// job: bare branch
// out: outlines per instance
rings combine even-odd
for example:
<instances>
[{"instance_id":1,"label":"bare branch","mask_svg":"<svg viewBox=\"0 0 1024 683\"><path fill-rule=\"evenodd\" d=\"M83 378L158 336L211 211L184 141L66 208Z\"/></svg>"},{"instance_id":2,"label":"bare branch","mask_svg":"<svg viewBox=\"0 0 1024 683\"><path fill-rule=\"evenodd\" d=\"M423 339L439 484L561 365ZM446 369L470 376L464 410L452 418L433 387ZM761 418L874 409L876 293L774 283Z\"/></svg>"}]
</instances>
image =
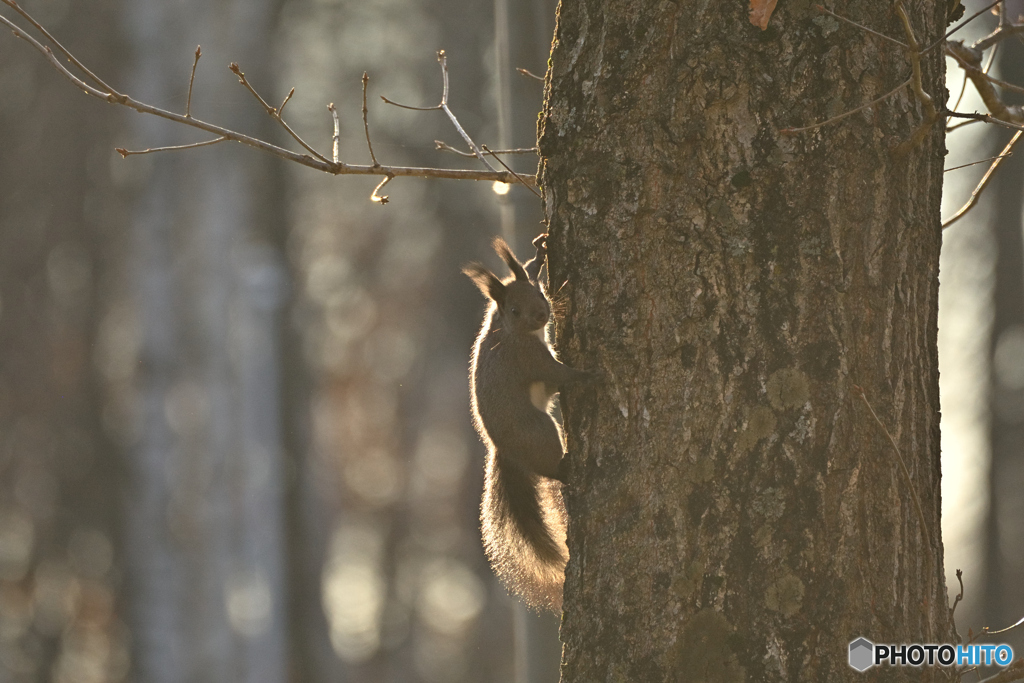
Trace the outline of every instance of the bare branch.
<instances>
[{"instance_id":1,"label":"bare branch","mask_svg":"<svg viewBox=\"0 0 1024 683\"><path fill-rule=\"evenodd\" d=\"M931 44L920 53L926 54L935 48L943 44L944 41L977 18L987 12L993 7L1003 0L994 0L994 1L966 19L962 21L944 34L942 37Z\"/></svg>"},{"instance_id":2,"label":"bare branch","mask_svg":"<svg viewBox=\"0 0 1024 683\"><path fill-rule=\"evenodd\" d=\"M370 137L368 126L368 112L366 95L368 82L369 78L367 72L364 71L362 78L362 115L365 134L370 156L374 166L379 168L379 164L374 154ZM376 189L373 195L376 196ZM383 182L378 188L383 186ZM386 203L386 199L382 203Z\"/></svg>"},{"instance_id":3,"label":"bare branch","mask_svg":"<svg viewBox=\"0 0 1024 683\"><path fill-rule=\"evenodd\" d=\"M945 112L948 117L967 119L973 122L984 122L1015 130L1024 130L1024 125L1002 120L990 115L978 113L952 112Z\"/></svg>"},{"instance_id":4,"label":"bare branch","mask_svg":"<svg viewBox=\"0 0 1024 683\"><path fill-rule=\"evenodd\" d=\"M26 41L38 51L63 75L77 87L83 90L87 94L111 102L124 103L120 100L125 97L110 89L106 92L102 92L94 87L89 85L73 74L56 58L50 48L41 44L34 38L22 30L15 24L0 14L0 22L8 27L16 37ZM6 4L11 4L12 0L0 0Z\"/></svg>"},{"instance_id":5,"label":"bare branch","mask_svg":"<svg viewBox=\"0 0 1024 683\"><path fill-rule=\"evenodd\" d=\"M981 194L987 186L1002 160L1011 153L1013 147L1017 142L1021 136L1024 130L1018 130L1005 147L986 172L972 193L969 201L949 219L941 224L942 229L944 230L956 222L975 206Z\"/></svg>"},{"instance_id":6,"label":"bare branch","mask_svg":"<svg viewBox=\"0 0 1024 683\"><path fill-rule=\"evenodd\" d=\"M328 109L332 115L334 127L334 132L332 138L332 153L334 164L339 164L340 125L338 114L333 102L328 105Z\"/></svg>"},{"instance_id":7,"label":"bare branch","mask_svg":"<svg viewBox=\"0 0 1024 683\"><path fill-rule=\"evenodd\" d=\"M1024 119L1019 114L1015 116L1001 100L988 77L981 68L981 52L965 45L960 41L946 42L944 50L946 54L954 58L974 85L990 113L996 118L1001 120L1018 122Z\"/></svg>"},{"instance_id":8,"label":"bare branch","mask_svg":"<svg viewBox=\"0 0 1024 683\"><path fill-rule=\"evenodd\" d=\"M482 151L464 129L448 106L449 81L445 51L440 49L437 53L437 58L442 70L443 89L440 103L433 107L416 107L400 104L392 101L383 96L380 98L386 103L406 109L421 111L440 109L446 114L456 129L472 150L475 156L491 171L497 171L487 160Z\"/></svg>"},{"instance_id":9,"label":"bare branch","mask_svg":"<svg viewBox=\"0 0 1024 683\"><path fill-rule=\"evenodd\" d=\"M389 195L378 195L378 192L391 181L395 177L391 174L388 174L374 189L370 197L371 201L378 202L382 205L388 204L389 199Z\"/></svg>"},{"instance_id":10,"label":"bare branch","mask_svg":"<svg viewBox=\"0 0 1024 683\"><path fill-rule=\"evenodd\" d=\"M993 676L983 679L978 683L1010 683L1014 681L1024 680L1024 659L1019 658L1012 664Z\"/></svg>"},{"instance_id":11,"label":"bare branch","mask_svg":"<svg viewBox=\"0 0 1024 683\"><path fill-rule=\"evenodd\" d=\"M41 33L45 38L51 42L64 57L85 74L100 88L112 94L117 95L117 91L107 84L81 63L58 41L40 24L13 0L0 0L13 9ZM16 29L15 25L6 20L3 22Z\"/></svg>"},{"instance_id":12,"label":"bare branch","mask_svg":"<svg viewBox=\"0 0 1024 683\"><path fill-rule=\"evenodd\" d=\"M121 148L114 148L124 159L129 156L168 151L176 151L196 148L213 145L228 140L224 135L215 139L195 143L173 146L169 146L150 148L144 150L134 151Z\"/></svg>"},{"instance_id":13,"label":"bare branch","mask_svg":"<svg viewBox=\"0 0 1024 683\"><path fill-rule=\"evenodd\" d=\"M1024 87L1013 84L994 77L988 74L986 69L982 69L979 78L983 78L989 82L1006 90L1022 94L1024 94Z\"/></svg>"},{"instance_id":14,"label":"bare branch","mask_svg":"<svg viewBox=\"0 0 1024 683\"><path fill-rule=\"evenodd\" d=\"M1024 625L1024 617L1017 621L1017 622L1010 626L999 630L993 631L986 627L983 629L984 635L995 635L1005 633L1023 625Z\"/></svg>"},{"instance_id":15,"label":"bare branch","mask_svg":"<svg viewBox=\"0 0 1024 683\"><path fill-rule=\"evenodd\" d=\"M1008 153L984 159L953 167L944 169L943 173L961 169L995 160L1004 158L1012 155L1012 153Z\"/></svg>"},{"instance_id":16,"label":"bare branch","mask_svg":"<svg viewBox=\"0 0 1024 683\"><path fill-rule=\"evenodd\" d=\"M190 77L185 116L187 118L191 118L191 102L195 75L198 62L201 56L201 46L197 45Z\"/></svg>"},{"instance_id":17,"label":"bare branch","mask_svg":"<svg viewBox=\"0 0 1024 683\"><path fill-rule=\"evenodd\" d=\"M523 75L537 80L542 82L545 80L544 77L535 74L524 68L517 68L517 72Z\"/></svg>"},{"instance_id":18,"label":"bare branch","mask_svg":"<svg viewBox=\"0 0 1024 683\"><path fill-rule=\"evenodd\" d=\"M410 110L419 111L427 111L438 110L442 108L442 105L438 105L427 107L417 107L398 103L391 100L382 95L380 97L382 101L393 106Z\"/></svg>"},{"instance_id":19,"label":"bare branch","mask_svg":"<svg viewBox=\"0 0 1024 683\"><path fill-rule=\"evenodd\" d=\"M536 190L528 185L525 180L508 166L504 162L496 153L488 149L486 145L482 145L482 150L494 157L507 171L511 173L528 189L539 198L541 198L540 193Z\"/></svg>"},{"instance_id":20,"label":"bare branch","mask_svg":"<svg viewBox=\"0 0 1024 683\"><path fill-rule=\"evenodd\" d=\"M311 149L311 154L300 154L263 140L200 120L192 116L172 112L137 100L115 90L98 78L65 49L39 24L20 8L14 0L0 0L4 4L14 9L53 43L65 58L75 67L81 70L94 84L88 83L70 71L54 54L51 48L41 43L7 18L0 14L0 24L10 29L15 36L25 41L43 56L57 72L77 88L91 97L132 109L140 113L151 115L211 133L221 138L246 145L289 161L333 175L390 175L394 177L427 177L512 183L521 180L536 188L536 176L519 176L507 171L497 171L488 164L489 170L451 169L416 167L357 165L328 160ZM340 133L336 124L334 141L337 148ZM292 95L293 91L285 98L282 109ZM276 110L276 118L280 118L280 110ZM265 102L253 91L265 106ZM205 144L216 144L213 140Z\"/></svg>"},{"instance_id":21,"label":"bare branch","mask_svg":"<svg viewBox=\"0 0 1024 683\"><path fill-rule=\"evenodd\" d=\"M802 127L788 128L780 129L779 133L790 134L806 131L821 127L838 121L877 104L898 93L912 82L912 78L900 84L894 89L874 100L849 111L816 124Z\"/></svg>"},{"instance_id":22,"label":"bare branch","mask_svg":"<svg viewBox=\"0 0 1024 683\"><path fill-rule=\"evenodd\" d=\"M960 588L959 594L956 597L952 606L949 610L949 615L950 621L953 627L953 631L957 638L957 642L960 644L961 640L955 624L955 612L958 605L963 598L964 594L964 586L962 578L963 573L961 569L956 569L956 575Z\"/></svg>"},{"instance_id":23,"label":"bare branch","mask_svg":"<svg viewBox=\"0 0 1024 683\"><path fill-rule=\"evenodd\" d=\"M490 155L509 154L535 154L539 153L538 147L524 148L519 148L503 150L486 150L486 147L482 146ZM435 140L435 149L450 152L468 158L475 158L476 155L471 152L465 152L457 149L440 140Z\"/></svg>"},{"instance_id":24,"label":"bare branch","mask_svg":"<svg viewBox=\"0 0 1024 683\"><path fill-rule=\"evenodd\" d=\"M987 36L975 42L972 46L975 49L983 51L1009 37L1016 34L1024 33L1024 24L1006 24L1000 26Z\"/></svg>"},{"instance_id":25,"label":"bare branch","mask_svg":"<svg viewBox=\"0 0 1024 683\"><path fill-rule=\"evenodd\" d=\"M972 79L972 81L983 80L1009 91L1024 94L1024 87L1019 86L993 77L988 72L994 58L995 48L987 59L984 67L980 67L980 56L982 52L976 48L963 46L962 43L954 43L949 46L946 52L955 59L964 71L966 76Z\"/></svg>"},{"instance_id":26,"label":"bare branch","mask_svg":"<svg viewBox=\"0 0 1024 683\"><path fill-rule=\"evenodd\" d=\"M246 78L244 73L236 62L229 63L229 70L237 76L240 82L259 102L264 108L267 113L273 117L277 114L277 110L266 102L251 85Z\"/></svg>"},{"instance_id":27,"label":"bare branch","mask_svg":"<svg viewBox=\"0 0 1024 683\"><path fill-rule=\"evenodd\" d=\"M986 63L983 67L983 73L988 74L993 63L999 48L1000 43L997 43L989 53L986 59Z\"/></svg>"},{"instance_id":28,"label":"bare branch","mask_svg":"<svg viewBox=\"0 0 1024 683\"><path fill-rule=\"evenodd\" d=\"M491 170L496 170L486 159L480 149L463 128L448 106L448 100L449 82L445 50L439 50L437 57L442 69L443 81L443 94L441 103L441 107L449 118L452 123L468 145L472 148L476 155L485 166Z\"/></svg>"},{"instance_id":29,"label":"bare branch","mask_svg":"<svg viewBox=\"0 0 1024 683\"><path fill-rule=\"evenodd\" d=\"M909 49L907 45L901 41L881 33L862 25L832 11L824 6L817 4L813 6L819 11L828 14L861 30L895 44L905 49Z\"/></svg>"},{"instance_id":30,"label":"bare branch","mask_svg":"<svg viewBox=\"0 0 1024 683\"><path fill-rule=\"evenodd\" d=\"M983 122L976 119L970 119L962 122L951 126L947 126L946 131L948 133L952 132L961 128L965 126L973 124Z\"/></svg>"},{"instance_id":31,"label":"bare branch","mask_svg":"<svg viewBox=\"0 0 1024 683\"><path fill-rule=\"evenodd\" d=\"M909 18L901 0L897 0L895 7L896 11L902 22L907 40L913 72L912 81L914 93L925 108L925 116L921 126L929 126L936 119L936 109L932 97L924 90L922 82L922 72L920 62L921 50Z\"/></svg>"},{"instance_id":32,"label":"bare branch","mask_svg":"<svg viewBox=\"0 0 1024 683\"><path fill-rule=\"evenodd\" d=\"M528 189L539 198L541 198L540 193L530 186L526 182L519 174L514 171L494 152L488 149L486 145L481 148L496 159L502 167L512 174Z\"/></svg>"},{"instance_id":33,"label":"bare branch","mask_svg":"<svg viewBox=\"0 0 1024 683\"><path fill-rule=\"evenodd\" d=\"M962 80L962 85L961 90L952 109L956 110L959 106L966 91L966 86L969 79L965 73ZM950 128L947 128L947 132L949 132ZM948 118L947 120L947 127L948 125Z\"/></svg>"},{"instance_id":34,"label":"bare branch","mask_svg":"<svg viewBox=\"0 0 1024 683\"><path fill-rule=\"evenodd\" d=\"M327 163L327 158L322 155L304 141L283 119L278 110L267 103L248 81L237 63L233 62L229 64L229 69L238 77L239 81L259 102L263 107L268 115L282 126L291 136L296 141L305 149L317 158ZM287 103L287 97L284 103Z\"/></svg>"},{"instance_id":35,"label":"bare branch","mask_svg":"<svg viewBox=\"0 0 1024 683\"><path fill-rule=\"evenodd\" d=\"M283 111L285 107L290 100L293 96L295 92L294 86L285 97L282 103L278 108L278 114L283 116Z\"/></svg>"},{"instance_id":36,"label":"bare branch","mask_svg":"<svg viewBox=\"0 0 1024 683\"><path fill-rule=\"evenodd\" d=\"M987 75L993 63L1000 44L996 43L991 51L986 58L986 62L981 71ZM961 90L955 104L951 109L955 111L959 106L966 91L966 85L970 79L965 70ZM947 134L964 126L977 122L978 121L969 120L953 126L949 126L949 117L947 117Z\"/></svg>"}]
</instances>

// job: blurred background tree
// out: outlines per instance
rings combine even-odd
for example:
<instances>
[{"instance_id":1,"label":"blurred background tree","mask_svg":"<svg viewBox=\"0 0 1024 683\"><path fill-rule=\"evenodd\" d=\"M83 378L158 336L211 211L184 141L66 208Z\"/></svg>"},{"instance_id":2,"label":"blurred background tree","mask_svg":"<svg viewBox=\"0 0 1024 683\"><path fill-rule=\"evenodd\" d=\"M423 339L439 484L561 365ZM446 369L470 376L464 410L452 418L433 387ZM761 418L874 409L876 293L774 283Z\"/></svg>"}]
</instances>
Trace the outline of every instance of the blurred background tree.
<instances>
[{"instance_id":1,"label":"blurred background tree","mask_svg":"<svg viewBox=\"0 0 1024 683\"><path fill-rule=\"evenodd\" d=\"M0 396L4 483L0 493L0 669L3 680L510 680L516 667L513 644L531 621L493 580L480 549L477 521L482 450L469 424L466 366L483 303L458 271L462 263L482 255L498 230L522 248L541 228L539 202L521 187L497 196L489 185L396 180L387 208L368 202L375 178L341 184L238 147L120 158L113 146L136 149L201 140L195 133L91 103L82 112L69 105L67 85L18 41L4 40L0 78L11 97L0 105L2 126ZM463 159L434 151L434 138L461 145L443 116L385 107L375 95L432 105L441 89L434 51L447 47L453 83L451 104L472 134L493 146L533 146L542 84L513 72L497 79L496 23L505 34L503 62L543 73L554 22L553 1L526 2L509 17L507 5L400 2L123 3L112 0L86 8L59 0L27 8L106 78L140 97L178 111L184 106L194 45L204 45L191 108L196 115L285 143L224 66L236 60L261 92L278 102L293 84L292 123L315 144L327 149L332 129L325 102L337 101L342 115L342 159L367 158L359 111L361 72L371 72L370 118L377 155L388 164L465 166ZM548 678L557 677L557 645L548 622ZM532 173L528 156L515 165Z\"/></svg>"},{"instance_id":2,"label":"blurred background tree","mask_svg":"<svg viewBox=\"0 0 1024 683\"><path fill-rule=\"evenodd\" d=\"M493 579L480 549L477 521L483 450L469 424L466 367L484 302L458 269L466 261L489 257L488 240L499 231L521 252L541 229L539 201L521 186L500 197L487 184L397 179L386 208L367 201L376 179L326 177L234 145L121 159L113 147L143 148L199 140L192 131L82 99L36 54L6 35L0 41L0 622L0 681L458 681L557 680L556 621L527 615ZM300 0L181 2L35 0L26 7L108 82L154 104L182 111L195 44L204 45L192 103L195 114L286 143L225 66L234 60L272 103L297 86L288 112L293 126L320 149L327 149L332 128L325 103L338 103L342 124L342 160L368 162L359 111L361 73L370 72L370 124L378 159L394 164L471 166L433 149L434 138L462 147L443 115L385 107L377 94L411 104L435 104L441 88L434 50L448 51L452 107L477 140L493 146L533 147L542 84L514 73L515 66L543 75L553 32L555 0L521 2ZM943 266L943 429L955 452L987 463L987 446L971 440L989 419L975 401L958 407L957 396L983 396L989 362L962 352L987 346L993 248L972 224L988 215L982 207L949 231ZM988 494L953 465L943 497L969 506L947 508L947 567L985 565L971 557ZM1003 618L981 609L982 572L970 569L960 624L1003 626ZM998 499L999 538L1020 539L1020 486L1005 486ZM989 596L1012 584L1012 568L990 573ZM975 137L959 152L965 162L982 157ZM534 157L514 159L512 166L532 173ZM1020 444L1009 461L1019 474Z\"/></svg>"}]
</instances>

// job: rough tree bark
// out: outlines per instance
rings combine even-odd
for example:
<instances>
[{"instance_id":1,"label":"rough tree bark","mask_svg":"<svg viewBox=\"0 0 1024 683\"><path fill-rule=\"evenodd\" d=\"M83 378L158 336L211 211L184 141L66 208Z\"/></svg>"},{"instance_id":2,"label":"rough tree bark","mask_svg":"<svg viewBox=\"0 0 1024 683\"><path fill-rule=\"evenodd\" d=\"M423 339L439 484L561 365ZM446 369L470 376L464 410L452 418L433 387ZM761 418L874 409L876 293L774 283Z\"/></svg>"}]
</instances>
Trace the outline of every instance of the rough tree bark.
<instances>
[{"instance_id":1,"label":"rough tree bark","mask_svg":"<svg viewBox=\"0 0 1024 683\"><path fill-rule=\"evenodd\" d=\"M562 680L817 680L850 678L846 645L860 635L876 642L945 642L949 637L939 524L939 409L936 344L940 193L944 147L939 125L904 157L893 152L921 123L921 106L908 91L833 125L787 138L778 129L821 121L875 99L908 78L912 69L904 51L814 11L810 2L782 2L764 33L748 23L746 3L583 0L561 3L541 124L542 182L550 230L552 284L563 283L569 309L556 334L566 363L606 370L609 382L596 392L570 391L563 394L571 470L566 496L571 518L564 621ZM841 8L851 19L903 40L902 27L890 4L853 0ZM917 36L925 46L942 35L944 3L906 2ZM944 64L935 50L923 59L925 89L942 101ZM899 446L912 482L902 479L895 451L856 390L860 386ZM909 667L876 674L899 680L922 677ZM924 526L915 511L914 492L921 502Z\"/></svg>"}]
</instances>

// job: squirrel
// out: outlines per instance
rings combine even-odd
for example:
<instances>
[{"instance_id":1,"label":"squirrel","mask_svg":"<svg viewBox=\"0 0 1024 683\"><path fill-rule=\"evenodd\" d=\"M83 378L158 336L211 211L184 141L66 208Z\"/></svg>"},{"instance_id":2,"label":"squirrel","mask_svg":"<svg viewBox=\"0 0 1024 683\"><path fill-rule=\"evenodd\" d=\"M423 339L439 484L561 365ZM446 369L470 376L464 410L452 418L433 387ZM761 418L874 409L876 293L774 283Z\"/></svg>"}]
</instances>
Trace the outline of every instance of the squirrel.
<instances>
[{"instance_id":1,"label":"squirrel","mask_svg":"<svg viewBox=\"0 0 1024 683\"><path fill-rule=\"evenodd\" d=\"M495 238L492 245L514 276L501 280L480 263L471 263L462 270L491 302L473 350L470 371L471 401L474 425L487 449L484 492L481 504L481 524L484 547L493 570L503 583L532 607L561 611L565 567L568 559L565 511L561 491L565 467L562 432L549 412L554 394L566 384L595 381L599 374L571 368L557 361L544 334L551 314L550 303L538 280L546 252L546 233L533 240L537 255L523 266L502 238Z\"/></svg>"}]
</instances>

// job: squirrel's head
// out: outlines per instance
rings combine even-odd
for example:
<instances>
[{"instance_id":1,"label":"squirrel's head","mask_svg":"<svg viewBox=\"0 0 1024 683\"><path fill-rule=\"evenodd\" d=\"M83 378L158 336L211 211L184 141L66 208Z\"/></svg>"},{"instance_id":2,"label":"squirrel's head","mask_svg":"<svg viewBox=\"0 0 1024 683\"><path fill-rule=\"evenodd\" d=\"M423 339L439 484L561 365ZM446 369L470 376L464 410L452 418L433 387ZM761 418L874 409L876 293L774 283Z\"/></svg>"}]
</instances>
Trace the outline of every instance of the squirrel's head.
<instances>
[{"instance_id":1,"label":"squirrel's head","mask_svg":"<svg viewBox=\"0 0 1024 683\"><path fill-rule=\"evenodd\" d=\"M516 258L506 243L500 238L494 238L494 248L506 263L514 276L503 281L482 265L477 263L470 264L463 269L464 273L471 278L484 295L496 303L498 315L502 318L503 326L511 332L534 332L545 327L550 317L550 306L546 297L538 283L530 280L523 266Z\"/></svg>"}]
</instances>

